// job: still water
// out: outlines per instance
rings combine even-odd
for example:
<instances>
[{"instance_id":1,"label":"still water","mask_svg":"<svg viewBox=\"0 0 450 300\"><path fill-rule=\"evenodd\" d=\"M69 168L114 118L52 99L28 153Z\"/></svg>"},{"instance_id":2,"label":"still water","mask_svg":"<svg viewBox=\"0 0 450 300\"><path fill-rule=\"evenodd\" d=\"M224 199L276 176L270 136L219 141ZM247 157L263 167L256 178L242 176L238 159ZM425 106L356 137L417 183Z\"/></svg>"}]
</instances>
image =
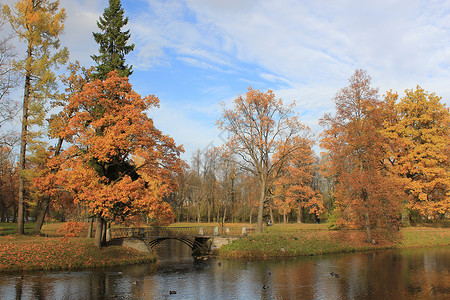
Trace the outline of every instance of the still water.
<instances>
[{"instance_id":1,"label":"still water","mask_svg":"<svg viewBox=\"0 0 450 300\"><path fill-rule=\"evenodd\" d=\"M450 247L371 252L369 253L321 256L284 260L258 261L248 262L217 259L195 260L190 256L190 249L182 243L175 241L165 241L158 246L159 262L150 264L72 272L33 272L21 274L0 275L0 299L241 299L450 299Z\"/></svg>"}]
</instances>

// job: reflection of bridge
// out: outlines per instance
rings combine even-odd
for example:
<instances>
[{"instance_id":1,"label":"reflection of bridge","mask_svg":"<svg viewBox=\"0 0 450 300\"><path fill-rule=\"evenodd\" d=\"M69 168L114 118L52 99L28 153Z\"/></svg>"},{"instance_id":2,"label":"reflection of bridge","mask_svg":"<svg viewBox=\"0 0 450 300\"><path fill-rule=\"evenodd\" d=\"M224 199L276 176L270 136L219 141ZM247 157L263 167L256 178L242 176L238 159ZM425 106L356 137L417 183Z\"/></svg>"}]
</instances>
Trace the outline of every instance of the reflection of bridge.
<instances>
[{"instance_id":1,"label":"reflection of bridge","mask_svg":"<svg viewBox=\"0 0 450 300\"><path fill-rule=\"evenodd\" d=\"M212 250L218 248L222 245L227 243L236 238L247 235L248 231L253 231L255 228L238 227L198 226L196 227L155 227L121 228L110 228L110 234L112 239L122 239L126 238L139 240L143 242L152 249L164 240L172 239L177 240L185 244L191 248L194 255L200 255L208 253Z\"/></svg>"}]
</instances>

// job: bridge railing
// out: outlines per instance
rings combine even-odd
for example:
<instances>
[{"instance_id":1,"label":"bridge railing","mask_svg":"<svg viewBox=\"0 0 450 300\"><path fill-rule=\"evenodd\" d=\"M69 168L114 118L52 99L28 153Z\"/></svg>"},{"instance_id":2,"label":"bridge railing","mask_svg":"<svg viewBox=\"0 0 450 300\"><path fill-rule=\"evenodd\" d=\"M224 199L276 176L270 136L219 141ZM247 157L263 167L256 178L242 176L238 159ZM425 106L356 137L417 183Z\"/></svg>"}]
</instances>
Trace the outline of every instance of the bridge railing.
<instances>
[{"instance_id":1,"label":"bridge railing","mask_svg":"<svg viewBox=\"0 0 450 300\"><path fill-rule=\"evenodd\" d=\"M242 227L213 226L212 226L195 226L191 227L142 227L120 228L110 228L111 238L128 237L140 238L147 237L163 237L208 236L239 236L246 235L254 231L253 227L242 228Z\"/></svg>"}]
</instances>

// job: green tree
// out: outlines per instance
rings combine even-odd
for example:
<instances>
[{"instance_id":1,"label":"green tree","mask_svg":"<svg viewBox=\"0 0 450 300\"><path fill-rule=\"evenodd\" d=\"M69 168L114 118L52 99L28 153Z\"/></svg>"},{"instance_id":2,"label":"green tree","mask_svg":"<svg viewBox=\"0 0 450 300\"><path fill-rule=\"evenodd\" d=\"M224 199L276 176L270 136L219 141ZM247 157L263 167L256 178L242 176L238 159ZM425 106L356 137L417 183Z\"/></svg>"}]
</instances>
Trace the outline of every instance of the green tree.
<instances>
[{"instance_id":1,"label":"green tree","mask_svg":"<svg viewBox=\"0 0 450 300\"><path fill-rule=\"evenodd\" d=\"M26 44L26 54L24 59L15 61L15 66L24 78L24 89L22 115L21 146L19 160L19 199L18 222L18 234L24 234L24 180L24 171L26 167L26 155L27 143L31 142L32 135L29 129L31 125L42 125L45 114L45 101L52 96L56 88L56 77L52 69L66 62L68 57L68 52L67 48L60 49L59 37L64 27L63 23L66 17L64 9L59 9L59 1L41 0L21 0L16 2L13 10L7 5L3 5L3 13L10 23L17 36Z\"/></svg>"},{"instance_id":2,"label":"green tree","mask_svg":"<svg viewBox=\"0 0 450 300\"><path fill-rule=\"evenodd\" d=\"M119 0L109 0L109 6L104 10L103 17L101 17L97 23L97 25L102 32L100 33L93 33L94 39L100 46L99 51L99 55L92 55L91 57L97 64L97 69L93 76L96 79L105 80L109 72L110 72L116 69L121 77L129 77L132 73L132 66L125 65L125 56L133 50L135 45L133 44L127 46L127 42L130 37L129 30L125 31L122 31L122 27L128 23L128 17L124 18L124 11Z\"/></svg>"}]
</instances>

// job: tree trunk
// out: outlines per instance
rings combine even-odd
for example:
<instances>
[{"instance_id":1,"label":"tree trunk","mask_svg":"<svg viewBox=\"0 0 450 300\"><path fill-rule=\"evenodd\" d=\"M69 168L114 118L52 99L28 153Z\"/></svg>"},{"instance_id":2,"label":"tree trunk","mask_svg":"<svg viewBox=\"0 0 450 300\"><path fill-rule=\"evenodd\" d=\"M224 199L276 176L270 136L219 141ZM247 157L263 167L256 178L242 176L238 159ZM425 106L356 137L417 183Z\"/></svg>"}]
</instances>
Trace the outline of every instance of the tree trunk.
<instances>
[{"instance_id":1,"label":"tree trunk","mask_svg":"<svg viewBox=\"0 0 450 300\"><path fill-rule=\"evenodd\" d=\"M106 229L106 230L105 239L106 237L105 243L111 241L111 223L108 223L106 227L105 225Z\"/></svg>"},{"instance_id":2,"label":"tree trunk","mask_svg":"<svg viewBox=\"0 0 450 300\"><path fill-rule=\"evenodd\" d=\"M272 206L269 206L270 220L271 224L274 224L274 220Z\"/></svg>"},{"instance_id":3,"label":"tree trunk","mask_svg":"<svg viewBox=\"0 0 450 300\"><path fill-rule=\"evenodd\" d=\"M207 215L208 215L207 218L208 219L207 222L210 223L211 219L211 204L208 200Z\"/></svg>"},{"instance_id":4,"label":"tree trunk","mask_svg":"<svg viewBox=\"0 0 450 300\"><path fill-rule=\"evenodd\" d=\"M301 209L302 207L300 202L298 205L297 220L297 222L298 224L302 223L302 209Z\"/></svg>"},{"instance_id":5,"label":"tree trunk","mask_svg":"<svg viewBox=\"0 0 450 300\"><path fill-rule=\"evenodd\" d=\"M402 212L402 216L401 214L402 220L402 225L405 227L410 227L411 225L410 219L410 215L409 210L408 212L405 208Z\"/></svg>"},{"instance_id":6,"label":"tree trunk","mask_svg":"<svg viewBox=\"0 0 450 300\"><path fill-rule=\"evenodd\" d=\"M96 247L100 249L102 246L102 239L103 227L103 218L102 218L98 216L96 218L96 222L95 239L95 243Z\"/></svg>"},{"instance_id":7,"label":"tree trunk","mask_svg":"<svg viewBox=\"0 0 450 300\"><path fill-rule=\"evenodd\" d=\"M31 68L32 46L30 41L28 46L27 53L27 57L25 81L23 103L22 114L22 118L21 139L20 137L21 144L19 158L19 170L18 168L19 176L18 215L18 234L21 235L25 234L24 227L24 212L25 202L24 171L26 168L26 153L28 130L29 102L31 87Z\"/></svg>"},{"instance_id":8,"label":"tree trunk","mask_svg":"<svg viewBox=\"0 0 450 300\"><path fill-rule=\"evenodd\" d=\"M93 230L93 225L94 219L92 216L90 219L89 217L89 222L87 234L87 238L92 238Z\"/></svg>"},{"instance_id":9,"label":"tree trunk","mask_svg":"<svg viewBox=\"0 0 450 300\"><path fill-rule=\"evenodd\" d=\"M260 195L258 211L257 226L257 231L258 233L262 233L263 231L263 220L264 204L266 195L265 191L266 189L265 182L262 180L260 180Z\"/></svg>"},{"instance_id":10,"label":"tree trunk","mask_svg":"<svg viewBox=\"0 0 450 300\"><path fill-rule=\"evenodd\" d=\"M364 216L365 220L366 237L366 241L370 243L372 242L372 235L370 223L370 216L368 211L367 210Z\"/></svg>"},{"instance_id":11,"label":"tree trunk","mask_svg":"<svg viewBox=\"0 0 450 300\"><path fill-rule=\"evenodd\" d=\"M286 219L286 212L287 211L283 210L283 222L285 225L287 220Z\"/></svg>"},{"instance_id":12,"label":"tree trunk","mask_svg":"<svg viewBox=\"0 0 450 300\"><path fill-rule=\"evenodd\" d=\"M4 202L2 198L1 205L1 222L5 222L6 218L6 204L5 206ZM1 194L0 197L2 196Z\"/></svg>"},{"instance_id":13,"label":"tree trunk","mask_svg":"<svg viewBox=\"0 0 450 300\"><path fill-rule=\"evenodd\" d=\"M178 206L177 209L177 222L179 223L180 222L181 214L181 207Z\"/></svg>"},{"instance_id":14,"label":"tree trunk","mask_svg":"<svg viewBox=\"0 0 450 300\"><path fill-rule=\"evenodd\" d=\"M42 228L45 217L48 210L50 201L50 197L46 196L48 197L44 197L44 198L38 206L38 213L35 226L33 233L34 234L36 235L39 234Z\"/></svg>"},{"instance_id":15,"label":"tree trunk","mask_svg":"<svg viewBox=\"0 0 450 300\"><path fill-rule=\"evenodd\" d=\"M249 215L250 219L249 217L250 226L252 223L252 217L254 208L253 205L250 211L250 217Z\"/></svg>"},{"instance_id":16,"label":"tree trunk","mask_svg":"<svg viewBox=\"0 0 450 300\"><path fill-rule=\"evenodd\" d=\"M225 207L222 220L222 224L224 224L226 221L226 216L227 210L226 205Z\"/></svg>"},{"instance_id":17,"label":"tree trunk","mask_svg":"<svg viewBox=\"0 0 450 300\"><path fill-rule=\"evenodd\" d=\"M106 241L107 225L108 225L106 221L107 220L102 219L102 241L101 239L102 246L105 245L106 245Z\"/></svg>"}]
</instances>

